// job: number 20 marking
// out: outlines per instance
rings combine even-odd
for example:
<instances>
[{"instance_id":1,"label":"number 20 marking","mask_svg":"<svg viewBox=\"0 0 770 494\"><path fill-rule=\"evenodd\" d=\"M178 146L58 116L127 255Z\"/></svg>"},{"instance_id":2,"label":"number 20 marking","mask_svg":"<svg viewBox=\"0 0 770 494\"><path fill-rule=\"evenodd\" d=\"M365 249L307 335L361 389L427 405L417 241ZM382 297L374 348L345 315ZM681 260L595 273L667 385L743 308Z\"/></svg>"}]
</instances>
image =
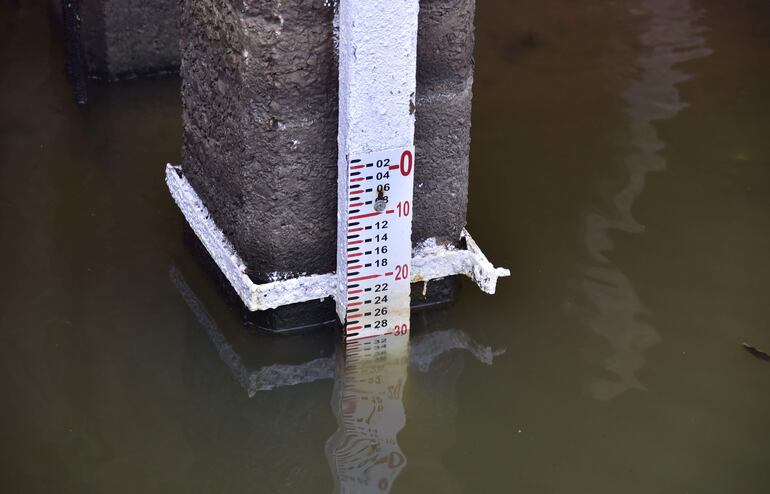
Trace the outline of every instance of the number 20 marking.
<instances>
[{"instance_id":1,"label":"number 20 marking","mask_svg":"<svg viewBox=\"0 0 770 494\"><path fill-rule=\"evenodd\" d=\"M403 280L408 279L409 268L408 265L404 264L402 265L397 265L396 268L396 280Z\"/></svg>"}]
</instances>

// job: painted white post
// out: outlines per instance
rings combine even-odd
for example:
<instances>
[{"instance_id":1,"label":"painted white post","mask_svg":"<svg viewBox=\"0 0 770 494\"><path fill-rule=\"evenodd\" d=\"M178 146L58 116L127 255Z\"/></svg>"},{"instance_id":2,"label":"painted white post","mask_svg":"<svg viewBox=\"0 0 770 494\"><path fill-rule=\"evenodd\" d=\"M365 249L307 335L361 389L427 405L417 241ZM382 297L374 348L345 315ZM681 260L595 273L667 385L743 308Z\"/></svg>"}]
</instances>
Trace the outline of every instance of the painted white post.
<instances>
[{"instance_id":1,"label":"painted white post","mask_svg":"<svg viewBox=\"0 0 770 494\"><path fill-rule=\"evenodd\" d=\"M399 220L395 209L398 203L411 202L413 171L416 164L413 147L414 129L414 99L416 83L416 50L419 0L341 0L339 8L339 48L338 221L337 264L338 288L336 300L338 314L342 322L346 322L348 310L349 223L359 216L375 212L374 203L378 196L377 188L386 183L375 178L376 173L387 170L394 175L382 195L388 195L387 210L378 211L390 224L388 235L389 269L380 271L390 273L388 285L393 294L389 298L391 305L397 300L403 310L403 296L406 289L406 320L408 324L409 296L409 271L396 281L395 265L411 264L411 213L406 221ZM354 183L364 178L364 184L351 183L351 162L376 165L361 169L367 172L353 178ZM351 213L351 187L363 187L353 204L364 203L356 213ZM402 164L406 152L411 153L408 174L389 167ZM395 321L404 317L402 313L389 318L386 330L393 331ZM372 266L362 264L361 276L377 272ZM375 233L371 217L361 218L369 227L364 233ZM370 330L357 332L357 337L387 332ZM372 257L370 265L378 261Z\"/></svg>"}]
</instances>

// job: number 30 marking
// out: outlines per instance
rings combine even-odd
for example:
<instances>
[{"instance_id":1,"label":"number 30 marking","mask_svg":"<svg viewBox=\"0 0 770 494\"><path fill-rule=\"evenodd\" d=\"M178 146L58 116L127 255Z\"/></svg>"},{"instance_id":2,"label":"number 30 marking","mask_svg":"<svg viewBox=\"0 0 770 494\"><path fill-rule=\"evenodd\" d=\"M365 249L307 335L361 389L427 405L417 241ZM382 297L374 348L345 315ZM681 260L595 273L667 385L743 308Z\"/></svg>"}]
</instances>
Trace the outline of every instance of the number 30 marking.
<instances>
[{"instance_id":1,"label":"number 30 marking","mask_svg":"<svg viewBox=\"0 0 770 494\"><path fill-rule=\"evenodd\" d=\"M400 325L396 325L394 328L393 334L397 336L406 335L408 332L408 327L405 323Z\"/></svg>"}]
</instances>

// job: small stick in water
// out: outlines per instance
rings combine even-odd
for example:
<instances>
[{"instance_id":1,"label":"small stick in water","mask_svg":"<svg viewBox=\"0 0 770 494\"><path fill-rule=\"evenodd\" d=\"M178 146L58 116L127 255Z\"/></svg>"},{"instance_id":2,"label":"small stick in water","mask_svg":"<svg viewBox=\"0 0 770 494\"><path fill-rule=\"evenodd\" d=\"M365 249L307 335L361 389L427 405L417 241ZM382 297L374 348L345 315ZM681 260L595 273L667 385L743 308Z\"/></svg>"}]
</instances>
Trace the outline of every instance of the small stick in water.
<instances>
[{"instance_id":1,"label":"small stick in water","mask_svg":"<svg viewBox=\"0 0 770 494\"><path fill-rule=\"evenodd\" d=\"M758 358L765 361L770 361L770 355L743 341L742 345L749 353Z\"/></svg>"}]
</instances>

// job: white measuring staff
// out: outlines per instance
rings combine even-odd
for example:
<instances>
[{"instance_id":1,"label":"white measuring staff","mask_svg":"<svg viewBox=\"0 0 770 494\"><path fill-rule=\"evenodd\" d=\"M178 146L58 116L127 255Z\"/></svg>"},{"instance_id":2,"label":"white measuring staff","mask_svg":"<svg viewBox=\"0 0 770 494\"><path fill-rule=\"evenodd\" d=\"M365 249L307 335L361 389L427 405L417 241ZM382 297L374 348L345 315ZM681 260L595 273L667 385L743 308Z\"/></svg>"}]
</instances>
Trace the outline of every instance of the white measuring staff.
<instances>
[{"instance_id":1,"label":"white measuring staff","mask_svg":"<svg viewBox=\"0 0 770 494\"><path fill-rule=\"evenodd\" d=\"M409 331L410 278L412 250L411 236L413 176L416 163L413 146L418 0L341 0L339 8L339 101L338 170L337 311L345 326L346 340L351 341L384 334L407 335Z\"/></svg>"}]
</instances>

